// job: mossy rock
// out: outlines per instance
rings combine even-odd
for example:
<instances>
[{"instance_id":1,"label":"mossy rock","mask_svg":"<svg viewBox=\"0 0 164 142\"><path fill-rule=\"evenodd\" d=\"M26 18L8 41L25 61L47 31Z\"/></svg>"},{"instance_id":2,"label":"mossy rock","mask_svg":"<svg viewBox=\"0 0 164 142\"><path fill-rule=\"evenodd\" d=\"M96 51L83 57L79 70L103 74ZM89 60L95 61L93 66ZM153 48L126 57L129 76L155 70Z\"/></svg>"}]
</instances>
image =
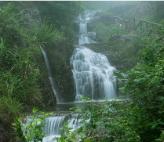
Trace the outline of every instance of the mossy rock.
<instances>
[{"instance_id":1,"label":"mossy rock","mask_svg":"<svg viewBox=\"0 0 164 142\"><path fill-rule=\"evenodd\" d=\"M117 70L126 70L130 69L136 65L139 60L138 57L138 53L141 48L142 50L142 47L140 46L136 46L133 41L127 42L120 40L116 40L118 41L112 41L105 43L96 43L88 44L84 45L86 46L92 50L98 53L101 53L107 56L108 59L111 64L111 65L115 66Z\"/></svg>"}]
</instances>

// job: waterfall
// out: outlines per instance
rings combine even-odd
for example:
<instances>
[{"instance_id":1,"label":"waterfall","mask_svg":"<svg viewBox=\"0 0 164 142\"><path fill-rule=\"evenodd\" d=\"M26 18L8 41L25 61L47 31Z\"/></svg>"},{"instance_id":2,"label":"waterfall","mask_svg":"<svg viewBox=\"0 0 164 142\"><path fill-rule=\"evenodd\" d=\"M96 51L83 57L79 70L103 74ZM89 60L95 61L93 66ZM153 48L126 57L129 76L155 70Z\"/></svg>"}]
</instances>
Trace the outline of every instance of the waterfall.
<instances>
[{"instance_id":1,"label":"waterfall","mask_svg":"<svg viewBox=\"0 0 164 142\"><path fill-rule=\"evenodd\" d=\"M47 56L45 52L42 48L43 47L40 47L42 51L44 58L47 71L49 78L50 84L51 82L52 89L57 101L57 104L62 102L62 100L59 96L59 95L56 90L54 86L54 83L50 68L49 62Z\"/></svg>"},{"instance_id":2,"label":"waterfall","mask_svg":"<svg viewBox=\"0 0 164 142\"><path fill-rule=\"evenodd\" d=\"M51 142L53 141L55 137L60 137L61 133L61 130L60 129L63 125L66 116L64 115L59 116L61 115L57 116L50 116L46 118L44 122L45 124L43 130L44 133L46 133L45 137L43 138L43 142Z\"/></svg>"},{"instance_id":3,"label":"waterfall","mask_svg":"<svg viewBox=\"0 0 164 142\"><path fill-rule=\"evenodd\" d=\"M44 124L43 132L46 133L45 137L43 138L43 142L52 142L54 139L54 137L60 137L61 133L61 132L60 128L62 127L64 123L70 121L69 125L67 126L73 129L70 131L73 131L79 127L79 121L82 119L77 119L78 114L74 113L70 114L71 113L66 114L68 113L59 113L54 115L53 115L46 118L44 122L45 126Z\"/></svg>"},{"instance_id":4,"label":"waterfall","mask_svg":"<svg viewBox=\"0 0 164 142\"><path fill-rule=\"evenodd\" d=\"M92 98L92 100L104 100L105 98L112 99L116 96L115 89L115 84L116 80L114 76L113 75L113 71L116 69L112 66L111 66L106 56L102 54L98 53L96 53L85 46L82 44L96 43L95 41L90 39L89 37L95 35L95 33L88 32L87 29L87 23L91 21L94 17L94 16L97 11L92 10L88 10L84 12L84 18L83 20L80 14L77 20L79 24L79 37L78 44L79 44L75 50L74 51L72 56L70 60L72 67L73 76L75 85L76 92L76 96L75 101L79 101L81 97L85 96L86 97ZM43 142L55 142L54 137L60 137L61 133L60 127L62 127L64 123L70 121L70 122L67 127L71 127L73 131L79 127L79 121L81 121L81 119L77 119L78 114L69 112L70 113L60 113L56 112L56 114L54 114L48 117L44 120L44 123L43 132L46 133L45 137L43 138ZM45 51L40 47L43 53L44 58L47 71L49 78L54 94L55 95L57 99L57 103L61 103L62 101L54 86L54 84L49 64ZM30 119L26 122L28 123ZM89 122L89 119L86 121Z\"/></svg>"},{"instance_id":5,"label":"waterfall","mask_svg":"<svg viewBox=\"0 0 164 142\"><path fill-rule=\"evenodd\" d=\"M59 137L61 136L61 132L60 128L64 126L62 125L66 122L70 121L69 125L67 126L73 129L70 131L73 131L79 127L79 121L81 121L81 119L77 119L78 114L76 113L72 113L68 112L64 113L58 112L60 113L53 114L45 118L44 122L42 123L44 124L43 129L43 133L45 133L45 137L43 138L43 142L56 142L55 139L55 137ZM27 117L27 122L24 124L23 122L22 125L23 127L22 128L23 132L25 130L24 127L28 124L30 123L31 119L32 116L27 116L26 119Z\"/></svg>"},{"instance_id":6,"label":"waterfall","mask_svg":"<svg viewBox=\"0 0 164 142\"><path fill-rule=\"evenodd\" d=\"M74 81L76 92L76 96L75 101L80 101L81 96L82 97L88 97L92 99L93 100L104 100L105 98L112 99L116 97L115 88L115 84L116 80L114 76L113 75L113 71L117 70L112 66L110 64L106 56L102 54L98 53L96 53L85 46L82 45L84 44L93 43L97 43L89 38L91 32L87 33L87 23L94 18L94 16L97 11L95 10L88 10L84 11L84 12L84 20L79 14L78 20L76 21L79 25L79 37L78 46L74 51L72 56L70 60L70 64L71 64L73 69L72 69Z\"/></svg>"}]
</instances>

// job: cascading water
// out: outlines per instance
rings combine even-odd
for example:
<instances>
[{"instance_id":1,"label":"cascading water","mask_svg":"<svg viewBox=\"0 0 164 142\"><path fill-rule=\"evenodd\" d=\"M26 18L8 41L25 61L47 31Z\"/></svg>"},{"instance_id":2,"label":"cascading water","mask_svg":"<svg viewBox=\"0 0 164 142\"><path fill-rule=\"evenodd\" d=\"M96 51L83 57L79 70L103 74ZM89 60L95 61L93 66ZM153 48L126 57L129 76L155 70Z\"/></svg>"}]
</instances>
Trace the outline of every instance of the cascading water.
<instances>
[{"instance_id":1,"label":"cascading water","mask_svg":"<svg viewBox=\"0 0 164 142\"><path fill-rule=\"evenodd\" d=\"M67 113L69 114L63 113L58 114L52 115L48 117L44 120L44 124L43 131L46 135L45 136L43 139L43 142L56 142L55 139L55 137L60 137L61 133L60 127L61 128L63 126L64 122L66 122L70 120L69 127L71 127L73 132L77 127L78 129L79 120L81 119L77 119L78 114L73 114ZM58 95L54 86L54 84L50 68L47 56L45 52L42 48L43 47L40 47L42 51L45 61L45 66L46 64L47 71L49 78L54 94L55 95L57 99L57 103L63 102L62 101ZM31 120L29 116L27 116L27 123L25 124L23 124L23 126L27 125L30 121Z\"/></svg>"},{"instance_id":2,"label":"cascading water","mask_svg":"<svg viewBox=\"0 0 164 142\"><path fill-rule=\"evenodd\" d=\"M92 98L92 100L103 100L108 97L110 99L114 98L115 96L115 86L114 88L115 77L113 76L113 72L115 69L114 67L110 66L106 56L102 55L103 54L96 53L89 49L84 47L79 47L81 48L77 48L74 52L74 55L72 56L73 72L74 79L76 91L76 101L79 101L80 98L84 96L87 97Z\"/></svg>"},{"instance_id":3,"label":"cascading water","mask_svg":"<svg viewBox=\"0 0 164 142\"><path fill-rule=\"evenodd\" d=\"M45 119L43 123L44 125L43 129L43 133L45 133L45 137L43 138L43 142L56 142L55 137L59 137L61 136L61 132L60 128L62 127L64 123L70 121L69 125L67 126L73 129L71 130L73 131L79 127L79 123L80 119L77 119L78 114L76 113L69 113L71 112L62 113L58 112L60 113L53 114L49 116L46 118ZM24 125L24 123L22 123L22 129L24 132L24 127L28 124L30 123L31 119L30 117L33 117L31 116L27 116L27 121Z\"/></svg>"},{"instance_id":4,"label":"cascading water","mask_svg":"<svg viewBox=\"0 0 164 142\"><path fill-rule=\"evenodd\" d=\"M49 78L49 80L51 84L53 92L57 100L57 103L61 103L62 101L59 96L59 95L56 90L54 86L54 83L51 72L48 59L46 54L44 50L43 51L42 47L40 47L42 51L44 58L47 71Z\"/></svg>"},{"instance_id":5,"label":"cascading water","mask_svg":"<svg viewBox=\"0 0 164 142\"><path fill-rule=\"evenodd\" d=\"M115 77L113 76L113 72L115 68L111 66L106 56L103 55L99 53L96 53L86 47L82 46L83 44L92 43L97 43L89 38L89 36L93 34L91 32L87 34L87 24L94 16L94 14L98 11L89 11L89 10L84 12L84 21L79 15L78 19L79 23L79 34L80 32L79 39L79 44L78 48L76 48L71 58L71 63L73 67L73 71L72 69L75 84L76 92L76 97L75 101L79 101L81 97L85 96L91 98L93 99L91 100L104 100L106 96L110 99L111 99L115 97ZM62 127L64 122L66 122L70 120L70 122L68 126L73 128L72 131L78 128L80 119L77 119L78 114L70 114L70 111L68 114L64 113L55 114L50 116L45 119L44 124L43 132L47 133L43 139L43 142L55 142L54 137L60 137L61 132L60 127ZM62 100L56 91L54 87L53 79L52 76L49 64L46 54L42 48L41 48L44 57L47 70L52 88L57 99L57 103L63 102L62 101ZM30 118L27 119L27 124L30 120ZM89 122L89 119L86 121Z\"/></svg>"},{"instance_id":6,"label":"cascading water","mask_svg":"<svg viewBox=\"0 0 164 142\"><path fill-rule=\"evenodd\" d=\"M87 32L87 23L91 20L92 20L94 16L97 11L94 11L88 10L84 12L84 21L80 15L79 14L78 20L77 20L79 24L79 42L78 48L76 48L71 58L70 62L72 66L73 69L72 69L75 86L76 92L76 96L75 101L80 101L81 96L82 97L88 97L92 99L93 100L104 100L105 98L112 99L116 97L115 88L115 84L116 80L114 76L113 75L113 71L116 69L112 66L111 66L106 56L102 54L98 53L96 53L86 47L82 46L83 44L92 43L97 43L89 38L89 34Z\"/></svg>"},{"instance_id":7,"label":"cascading water","mask_svg":"<svg viewBox=\"0 0 164 142\"><path fill-rule=\"evenodd\" d=\"M77 114L69 114L71 113L67 114L61 113L62 114L58 114L54 116L53 115L49 117L46 118L44 122L45 124L44 129L43 127L43 132L46 133L45 137L43 138L43 142L54 142L54 138L56 137L60 137L61 133L61 132L60 128L62 127L64 122L71 121L69 122L74 122L75 123L70 123L69 126L70 128L71 126L72 130L74 130L78 127L77 118Z\"/></svg>"}]
</instances>

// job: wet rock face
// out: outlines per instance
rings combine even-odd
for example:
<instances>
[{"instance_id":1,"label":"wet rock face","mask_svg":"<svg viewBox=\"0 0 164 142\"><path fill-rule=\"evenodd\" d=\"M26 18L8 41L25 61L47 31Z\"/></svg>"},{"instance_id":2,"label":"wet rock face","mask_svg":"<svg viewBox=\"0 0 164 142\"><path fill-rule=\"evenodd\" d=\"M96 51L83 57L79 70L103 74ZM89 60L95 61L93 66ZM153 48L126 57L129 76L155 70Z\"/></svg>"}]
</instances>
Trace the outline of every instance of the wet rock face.
<instances>
[{"instance_id":1,"label":"wet rock face","mask_svg":"<svg viewBox=\"0 0 164 142\"><path fill-rule=\"evenodd\" d=\"M77 34L78 36L79 31L79 27L77 23L75 21L73 24L73 30L76 36Z\"/></svg>"}]
</instances>

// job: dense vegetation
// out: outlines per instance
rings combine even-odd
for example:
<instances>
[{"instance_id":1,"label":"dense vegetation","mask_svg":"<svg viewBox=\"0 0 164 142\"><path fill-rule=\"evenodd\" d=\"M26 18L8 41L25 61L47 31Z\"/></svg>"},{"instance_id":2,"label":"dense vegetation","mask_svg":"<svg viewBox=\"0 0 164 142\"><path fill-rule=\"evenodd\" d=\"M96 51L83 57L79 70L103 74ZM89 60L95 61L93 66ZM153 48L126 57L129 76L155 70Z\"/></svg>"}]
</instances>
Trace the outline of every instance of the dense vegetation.
<instances>
[{"instance_id":1,"label":"dense vegetation","mask_svg":"<svg viewBox=\"0 0 164 142\"><path fill-rule=\"evenodd\" d=\"M136 6L136 2L122 2L119 4L116 2L104 2L104 4L97 2L84 2L70 1L71 2L60 1L56 2L0 2L0 79L0 140L8 142L9 140L16 141L11 124L16 116L23 111L31 111L33 107L37 107L41 109L46 108L47 104L52 104L51 100L55 99L47 76L43 58L40 48L41 45L47 53L54 79L58 89L64 101L70 101L74 99L74 91L72 75L69 63L69 59L74 48L73 44L76 44L73 28L73 21L82 10L87 9L96 9L100 6L106 9L97 15L97 21L90 24L88 28L97 32L97 37L99 42L108 43L107 48L111 49L109 40L113 35L120 34L127 34L119 25L112 25L108 19L109 15L117 15ZM119 59L114 56L113 51L110 55L116 63L123 57L133 54L127 59L128 63L135 62L126 67L126 72L116 72L115 74L121 81L121 87L122 94L130 96L131 102L119 103L114 101L110 102L106 101L101 103L89 104L87 108L81 109L81 116L84 120L80 123L84 125L74 132L70 132L66 124L63 129L62 137L58 140L59 142L74 141L77 139L77 135L80 135L80 140L86 142L98 141L121 142L131 142L138 141L149 142L160 141L163 137L163 127L164 117L163 113L164 109L163 103L164 99L164 51L163 47L164 39L164 22L162 21L159 29L154 34L150 32L149 36L136 32L131 34L137 38L125 44L119 42L116 50L119 55ZM152 15L142 15L145 19L157 22L163 20L163 2L152 2L150 8ZM138 54L138 52L141 47L143 48L137 57L133 57ZM123 48L119 44L132 48ZM132 47L140 47L136 50L133 50ZM86 123L89 117L91 123ZM30 127L35 129L31 123ZM42 134L39 139L44 136ZM118 47L122 48L120 51ZM84 102L88 99L85 98Z\"/></svg>"},{"instance_id":2,"label":"dense vegetation","mask_svg":"<svg viewBox=\"0 0 164 142\"><path fill-rule=\"evenodd\" d=\"M70 93L74 89L70 90L69 88L73 88L73 85L70 80L72 75L67 78L65 77L66 73L65 71L67 66L69 66L69 59L71 52L72 54L74 40L73 31L73 20L77 15L79 10L80 2L59 2L55 3L47 2L0 2L1 6L0 13L0 81L0 140L6 142L13 138L13 132L11 126L11 124L16 116L23 111L31 111L33 107L37 107L41 109L46 108L46 106L52 104L52 100L56 101L55 100L46 72L46 70L42 53L40 49L40 46L49 51L50 64L53 66L52 70L55 74L55 77L58 81L58 85L59 89L65 87L63 92ZM56 9L52 15L48 8ZM73 16L73 14L76 10L76 12ZM66 71L70 73L72 71ZM68 97L64 97L68 100ZM68 96L67 94L64 95Z\"/></svg>"},{"instance_id":3,"label":"dense vegetation","mask_svg":"<svg viewBox=\"0 0 164 142\"><path fill-rule=\"evenodd\" d=\"M163 97L164 89L164 65L163 67L164 59L164 48L163 44L164 40L163 33L164 35L164 22L161 22L161 29L155 34L151 35L151 37L142 37L142 44L145 48L140 51L141 61L133 68L122 75L121 71L116 72L115 75L122 80L122 87L120 89L123 94L130 96L131 100L127 102L119 102L115 101L109 102L107 101L100 103L101 102L89 104L85 102L89 99L84 98L83 102L84 101L87 107L86 108L78 109L81 113L79 117L83 118L83 121L81 122L82 126L74 132L70 132L67 128L67 124L64 125L65 131L57 142L63 142L66 140L72 142L78 139L81 141L88 142L100 141L103 142L139 142L141 141L146 142L150 142L161 141L163 137L164 107L164 95ZM90 119L89 124L86 120ZM76 138L78 134L80 137Z\"/></svg>"},{"instance_id":4,"label":"dense vegetation","mask_svg":"<svg viewBox=\"0 0 164 142\"><path fill-rule=\"evenodd\" d=\"M125 96L129 96L131 100L127 102L119 102L115 101L109 102L107 101L100 103L101 102L89 104L85 102L89 99L83 98L87 108L78 109L76 110L81 112L79 117L84 119L81 123L83 125L75 131L71 132L69 128L67 128L68 123L63 127L64 131L62 134L61 139L57 138L58 142L64 142L65 140L73 142L78 140L84 142L92 142L96 141L107 142L105 141L112 142L149 142L162 141L164 132L163 126L164 124L164 95L163 97L164 89L164 65L163 67L164 59L164 35L164 22L162 21L163 17L161 16L163 13L154 12L151 16L152 21L161 21L155 33L147 34L135 33L135 36L140 36L139 41L134 43L144 48L139 52L139 57L138 63L133 67L127 71L121 71L115 72L116 77L121 79L121 86L120 90ZM154 2L154 5L151 7L153 11L160 11L160 4L164 4ZM102 25L106 22L102 23L100 19L100 24ZM96 29L99 30L102 26ZM124 53L129 51L127 49Z\"/></svg>"}]
</instances>

